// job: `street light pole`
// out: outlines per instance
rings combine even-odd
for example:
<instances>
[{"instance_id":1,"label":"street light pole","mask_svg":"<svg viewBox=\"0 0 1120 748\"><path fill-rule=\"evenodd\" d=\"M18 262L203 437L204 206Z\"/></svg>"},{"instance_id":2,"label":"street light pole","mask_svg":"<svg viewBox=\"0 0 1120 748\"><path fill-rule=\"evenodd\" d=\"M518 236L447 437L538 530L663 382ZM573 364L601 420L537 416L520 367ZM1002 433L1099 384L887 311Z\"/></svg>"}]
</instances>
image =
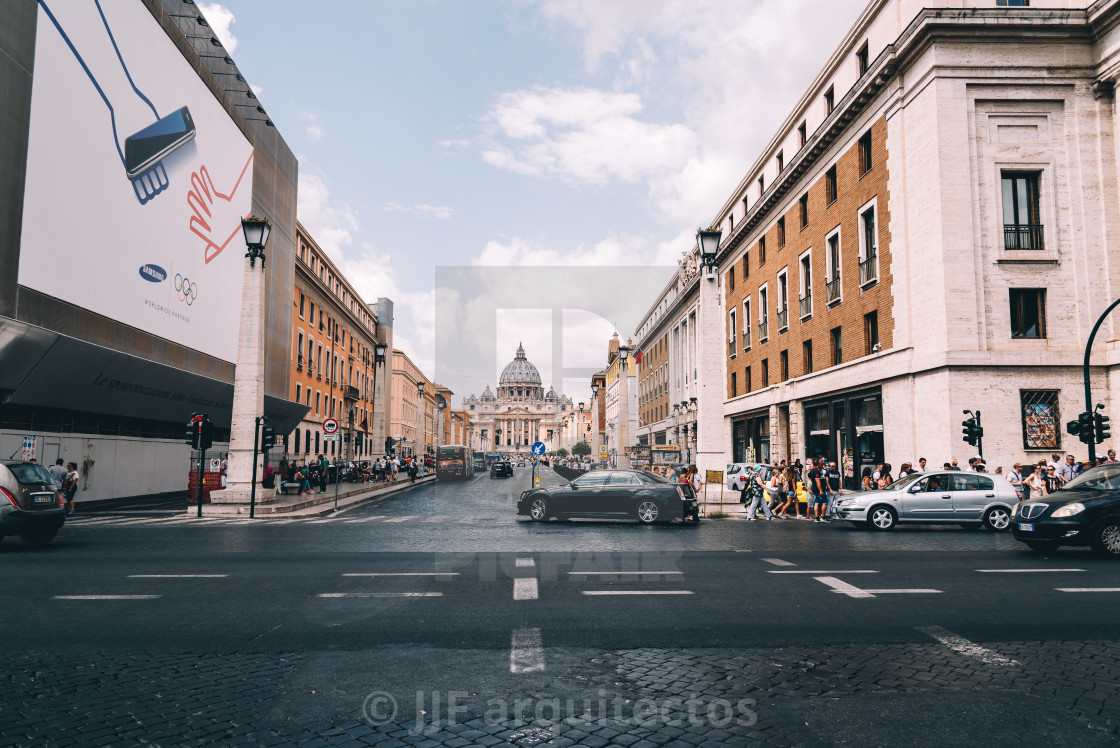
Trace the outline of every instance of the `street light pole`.
<instances>
[{"instance_id":1,"label":"street light pole","mask_svg":"<svg viewBox=\"0 0 1120 748\"><path fill-rule=\"evenodd\" d=\"M618 349L619 361L619 389L620 395L619 436L615 443L618 451L618 464L621 469L631 469L631 463L629 453L630 440L629 427L630 413L629 388L627 368L630 350L628 346L622 346Z\"/></svg>"}]
</instances>

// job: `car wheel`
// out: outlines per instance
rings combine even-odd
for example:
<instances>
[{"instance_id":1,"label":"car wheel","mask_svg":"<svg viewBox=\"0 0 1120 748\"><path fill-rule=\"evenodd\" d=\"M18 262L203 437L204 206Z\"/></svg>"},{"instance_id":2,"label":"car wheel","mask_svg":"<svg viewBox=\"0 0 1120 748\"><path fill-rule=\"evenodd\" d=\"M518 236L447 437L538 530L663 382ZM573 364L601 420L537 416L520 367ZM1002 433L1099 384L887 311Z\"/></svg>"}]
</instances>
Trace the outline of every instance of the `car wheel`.
<instances>
[{"instance_id":1,"label":"car wheel","mask_svg":"<svg viewBox=\"0 0 1120 748\"><path fill-rule=\"evenodd\" d=\"M1058 543L1053 541L1036 540L1026 542L1027 547L1033 552L1045 555L1050 555L1057 551L1058 547Z\"/></svg>"},{"instance_id":2,"label":"car wheel","mask_svg":"<svg viewBox=\"0 0 1120 748\"><path fill-rule=\"evenodd\" d=\"M884 506L876 506L869 513L867 524L869 528L879 531L888 531L894 529L897 522L897 517L894 511L890 507Z\"/></svg>"},{"instance_id":3,"label":"car wheel","mask_svg":"<svg viewBox=\"0 0 1120 748\"><path fill-rule=\"evenodd\" d=\"M651 524L657 521L659 513L659 509L656 503L650 500L645 500L640 502L636 510L636 515L639 521L644 524Z\"/></svg>"},{"instance_id":4,"label":"car wheel","mask_svg":"<svg viewBox=\"0 0 1120 748\"><path fill-rule=\"evenodd\" d=\"M1091 533L1090 544L1095 553L1100 556L1120 559L1120 519L1110 518L1100 523Z\"/></svg>"},{"instance_id":5,"label":"car wheel","mask_svg":"<svg viewBox=\"0 0 1120 748\"><path fill-rule=\"evenodd\" d=\"M529 512L533 520L538 521L544 521L548 519L548 505L546 499L537 497L531 502Z\"/></svg>"},{"instance_id":6,"label":"car wheel","mask_svg":"<svg viewBox=\"0 0 1120 748\"><path fill-rule=\"evenodd\" d=\"M1010 525L1010 513L1006 508L1000 507L993 507L986 512L983 519L984 526L993 531L998 532L1006 531Z\"/></svg>"},{"instance_id":7,"label":"car wheel","mask_svg":"<svg viewBox=\"0 0 1120 748\"><path fill-rule=\"evenodd\" d=\"M21 537L25 543L35 547L40 547L45 545L51 541L57 534L57 528L34 530L28 530L21 534Z\"/></svg>"}]
</instances>

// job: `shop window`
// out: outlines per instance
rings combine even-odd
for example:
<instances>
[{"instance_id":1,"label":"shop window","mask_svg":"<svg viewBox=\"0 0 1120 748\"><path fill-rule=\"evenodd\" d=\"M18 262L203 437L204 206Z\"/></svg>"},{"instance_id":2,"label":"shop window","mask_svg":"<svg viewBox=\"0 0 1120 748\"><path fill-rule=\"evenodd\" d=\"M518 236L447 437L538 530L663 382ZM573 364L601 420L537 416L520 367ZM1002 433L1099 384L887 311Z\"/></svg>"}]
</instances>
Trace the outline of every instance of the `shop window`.
<instances>
[{"instance_id":1,"label":"shop window","mask_svg":"<svg viewBox=\"0 0 1120 748\"><path fill-rule=\"evenodd\" d=\"M1020 390L1021 418L1024 449L1061 449L1060 433L1059 390Z\"/></svg>"},{"instance_id":2,"label":"shop window","mask_svg":"<svg viewBox=\"0 0 1120 748\"><path fill-rule=\"evenodd\" d=\"M1045 289L1009 289L1011 324L1011 333L1013 339L1038 339L1046 337L1045 322Z\"/></svg>"},{"instance_id":3,"label":"shop window","mask_svg":"<svg viewBox=\"0 0 1120 748\"><path fill-rule=\"evenodd\" d=\"M1029 7L1029 0L996 0L997 7Z\"/></svg>"}]
</instances>

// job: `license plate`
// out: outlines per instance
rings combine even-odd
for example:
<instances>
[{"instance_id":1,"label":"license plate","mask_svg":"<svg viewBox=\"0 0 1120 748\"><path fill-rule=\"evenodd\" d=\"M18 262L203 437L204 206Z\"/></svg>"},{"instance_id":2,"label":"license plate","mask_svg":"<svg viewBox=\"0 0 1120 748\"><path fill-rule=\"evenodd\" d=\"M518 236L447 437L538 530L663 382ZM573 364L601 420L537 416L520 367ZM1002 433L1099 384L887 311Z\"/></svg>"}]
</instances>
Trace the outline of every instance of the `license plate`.
<instances>
[{"instance_id":1,"label":"license plate","mask_svg":"<svg viewBox=\"0 0 1120 748\"><path fill-rule=\"evenodd\" d=\"M38 504L48 504L55 503L57 499L53 494L45 494L41 495L33 495L33 503Z\"/></svg>"},{"instance_id":2,"label":"license plate","mask_svg":"<svg viewBox=\"0 0 1120 748\"><path fill-rule=\"evenodd\" d=\"M1034 527L1033 524L1019 524L1020 531L1034 531Z\"/></svg>"}]
</instances>

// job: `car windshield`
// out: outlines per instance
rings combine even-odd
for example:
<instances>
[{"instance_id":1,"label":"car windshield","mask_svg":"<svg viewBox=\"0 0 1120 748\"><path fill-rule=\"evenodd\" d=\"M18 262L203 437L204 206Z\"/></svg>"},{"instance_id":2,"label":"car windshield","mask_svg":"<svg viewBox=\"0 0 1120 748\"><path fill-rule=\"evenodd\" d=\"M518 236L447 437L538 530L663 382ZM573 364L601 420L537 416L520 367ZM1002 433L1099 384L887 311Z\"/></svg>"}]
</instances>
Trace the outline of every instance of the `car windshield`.
<instances>
[{"instance_id":1,"label":"car windshield","mask_svg":"<svg viewBox=\"0 0 1120 748\"><path fill-rule=\"evenodd\" d=\"M1110 463L1090 469L1078 476L1064 486L1062 490L1077 489L1112 490L1120 490L1120 463Z\"/></svg>"},{"instance_id":2,"label":"car windshield","mask_svg":"<svg viewBox=\"0 0 1120 748\"><path fill-rule=\"evenodd\" d=\"M52 483L53 479L47 471L38 464L23 464L9 465L8 467L20 484Z\"/></svg>"}]
</instances>

